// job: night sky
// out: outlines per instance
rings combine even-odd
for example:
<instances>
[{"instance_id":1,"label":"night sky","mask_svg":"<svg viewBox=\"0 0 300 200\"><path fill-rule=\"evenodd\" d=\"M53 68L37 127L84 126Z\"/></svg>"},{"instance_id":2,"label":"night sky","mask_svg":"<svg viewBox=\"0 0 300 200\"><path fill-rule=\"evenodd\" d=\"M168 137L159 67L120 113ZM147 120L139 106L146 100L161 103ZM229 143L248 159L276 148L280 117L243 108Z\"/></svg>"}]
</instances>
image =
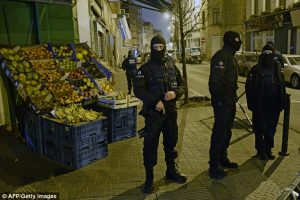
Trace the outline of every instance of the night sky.
<instances>
[{"instance_id":1,"label":"night sky","mask_svg":"<svg viewBox=\"0 0 300 200\"><path fill-rule=\"evenodd\" d=\"M162 31L167 42L170 38L170 31L168 30L168 26L170 26L170 18L165 18L164 13L160 13L160 12L153 11L146 9L142 9L142 17L144 21L148 21L152 23L155 29L158 29Z\"/></svg>"},{"instance_id":2,"label":"night sky","mask_svg":"<svg viewBox=\"0 0 300 200\"><path fill-rule=\"evenodd\" d=\"M155 29L158 29L162 31L167 42L170 38L170 30L168 30L168 26L170 26L171 19L170 17L168 18L165 17L165 13L161 13L159 12L153 11L146 9L142 9L142 17L144 21L150 21L153 25ZM195 6L197 6L200 4L201 0L195 0Z\"/></svg>"}]
</instances>

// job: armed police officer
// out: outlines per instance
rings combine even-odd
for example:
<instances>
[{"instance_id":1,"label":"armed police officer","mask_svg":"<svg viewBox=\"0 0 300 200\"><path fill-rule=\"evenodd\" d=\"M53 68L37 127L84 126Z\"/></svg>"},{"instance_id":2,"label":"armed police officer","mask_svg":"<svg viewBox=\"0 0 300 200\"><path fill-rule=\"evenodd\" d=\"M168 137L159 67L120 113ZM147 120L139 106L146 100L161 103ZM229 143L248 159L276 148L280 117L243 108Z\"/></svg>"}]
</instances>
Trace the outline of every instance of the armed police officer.
<instances>
[{"instance_id":1,"label":"armed police officer","mask_svg":"<svg viewBox=\"0 0 300 200\"><path fill-rule=\"evenodd\" d=\"M151 56L149 61L145 64L141 66L137 72L134 84L134 92L137 97L143 101L143 107L140 113L145 119L145 127L143 132L144 140L143 156L144 158L144 165L146 172L146 178L144 188L144 193L149 193L153 191L153 176L154 178L153 168L157 163L157 151L159 142L160 132L163 132L163 140L165 156L165 160L167 167L166 174L166 178L177 183L186 183L187 177L179 172L176 167L175 159L178 157L177 151L175 149L178 139L177 113L176 102L184 93L184 84L185 82L171 58L166 53L166 43L163 37L156 35L151 39Z\"/></svg>"},{"instance_id":2,"label":"armed police officer","mask_svg":"<svg viewBox=\"0 0 300 200\"><path fill-rule=\"evenodd\" d=\"M134 78L137 71L137 61L135 57L134 56L134 51L130 50L128 53L128 57L122 62L122 66L123 70L126 70L126 75L128 86L128 94L131 94L132 87Z\"/></svg>"},{"instance_id":3,"label":"armed police officer","mask_svg":"<svg viewBox=\"0 0 300 200\"><path fill-rule=\"evenodd\" d=\"M209 176L214 179L220 179L226 176L226 173L223 168L238 168L238 164L230 161L227 156L227 152L232 134L231 130L234 121L236 110L235 104L237 100L237 96L236 92L237 88L238 71L236 62L233 56L240 49L242 42L238 33L231 31L227 31L224 35L223 40L224 44L223 48L214 54L211 60L209 83L209 89L211 96L211 100L214 113L214 123L211 137L211 141L209 153L210 153L209 170Z\"/></svg>"}]
</instances>

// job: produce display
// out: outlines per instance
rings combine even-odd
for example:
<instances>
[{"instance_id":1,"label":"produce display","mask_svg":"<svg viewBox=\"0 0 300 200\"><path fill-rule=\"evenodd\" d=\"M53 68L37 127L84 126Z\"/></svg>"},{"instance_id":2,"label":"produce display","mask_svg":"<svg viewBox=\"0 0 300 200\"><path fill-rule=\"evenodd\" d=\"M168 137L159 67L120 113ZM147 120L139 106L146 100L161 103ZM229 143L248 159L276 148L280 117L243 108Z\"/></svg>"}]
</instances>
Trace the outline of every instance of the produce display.
<instances>
[{"instance_id":1,"label":"produce display","mask_svg":"<svg viewBox=\"0 0 300 200\"><path fill-rule=\"evenodd\" d=\"M115 95L116 100L121 100L126 99L127 95L125 92L121 91L116 94Z\"/></svg>"},{"instance_id":2,"label":"produce display","mask_svg":"<svg viewBox=\"0 0 300 200\"><path fill-rule=\"evenodd\" d=\"M62 71L56 70L51 70L47 71L41 71L37 72L40 73L41 77L41 79L45 80L47 82L53 82L58 81L63 77L64 73Z\"/></svg>"},{"instance_id":3,"label":"produce display","mask_svg":"<svg viewBox=\"0 0 300 200\"><path fill-rule=\"evenodd\" d=\"M70 71L75 70L77 66L76 62L71 59L67 58L63 58L65 59L60 59L55 62L58 62L58 66L62 69L64 69L66 71Z\"/></svg>"},{"instance_id":4,"label":"produce display","mask_svg":"<svg viewBox=\"0 0 300 200\"><path fill-rule=\"evenodd\" d=\"M13 49L3 48L0 50L0 54L7 60L14 61L18 61L23 60L23 59L22 55L20 55L18 54L20 53Z\"/></svg>"},{"instance_id":5,"label":"produce display","mask_svg":"<svg viewBox=\"0 0 300 200\"><path fill-rule=\"evenodd\" d=\"M75 80L81 80L85 78L86 78L86 74L79 68L77 68L77 69L71 72L70 73L68 77L68 79Z\"/></svg>"},{"instance_id":6,"label":"produce display","mask_svg":"<svg viewBox=\"0 0 300 200\"><path fill-rule=\"evenodd\" d=\"M78 103L82 102L83 98L84 99L82 95L81 95L77 92L74 90L73 91L61 95L57 94L56 99L60 105L65 105L73 103Z\"/></svg>"},{"instance_id":7,"label":"produce display","mask_svg":"<svg viewBox=\"0 0 300 200\"><path fill-rule=\"evenodd\" d=\"M83 63L90 61L92 57L96 58L98 56L85 48L81 46L77 46L76 49L76 58Z\"/></svg>"},{"instance_id":8,"label":"produce display","mask_svg":"<svg viewBox=\"0 0 300 200\"><path fill-rule=\"evenodd\" d=\"M5 48L0 49L0 57L6 61L5 65L9 71L8 75L12 81L17 82L18 91L24 97L29 97L31 101L37 108L49 110L55 106L68 105L74 103L80 103L87 100L99 99L100 95L111 96L115 99L127 99L123 93L115 93L114 89L106 79L106 77L95 62L98 56L84 43L76 45L74 49L72 45L56 45L52 46L50 43L47 45L39 45L28 47L17 47L13 49Z\"/></svg>"},{"instance_id":9,"label":"produce display","mask_svg":"<svg viewBox=\"0 0 300 200\"><path fill-rule=\"evenodd\" d=\"M23 48L17 47L13 49L4 48L0 49L0 70L4 69L4 74L8 77L18 94L24 100L23 105L27 107L24 117L25 137L26 144L33 150L44 156L64 164L69 163L70 159L77 160L68 165L73 167L85 165L99 158L107 155L107 145L109 134L108 129L113 123L107 120L101 120L106 118L103 113L85 109L82 106L90 107L96 110L96 105L114 109L127 108L132 101L129 101L130 96L123 92L116 92L108 80L112 77L113 71L105 67L97 60L97 55L94 54L86 44L72 45L63 45L53 46L48 42L48 46L44 45ZM132 132L132 136L136 134L136 126L127 131L128 123L132 124L136 116L136 108L128 110L135 115L128 119L118 113L117 117L122 119L114 119L120 123L113 125L124 130L128 136L128 131ZM63 159L56 159L56 157L64 157L66 150L64 147L68 147L68 152L73 154ZM53 150L52 145L48 146L49 142L60 145ZM51 113L53 119L48 119ZM89 149L85 148L88 143ZM78 164L79 161L85 164ZM121 128L119 124L123 124Z\"/></svg>"},{"instance_id":10,"label":"produce display","mask_svg":"<svg viewBox=\"0 0 300 200\"><path fill-rule=\"evenodd\" d=\"M101 80L99 81L98 82L98 83L101 87L102 90L105 95L114 93L114 89L113 88L108 81L105 81Z\"/></svg>"},{"instance_id":11,"label":"produce display","mask_svg":"<svg viewBox=\"0 0 300 200\"><path fill-rule=\"evenodd\" d=\"M105 75L102 74L98 67L95 63L91 63L87 64L84 64L83 66L86 70L92 77L94 79L99 79L106 78Z\"/></svg>"},{"instance_id":12,"label":"produce display","mask_svg":"<svg viewBox=\"0 0 300 200\"><path fill-rule=\"evenodd\" d=\"M24 52L24 56L27 60L44 59L48 59L52 58L52 53L49 51L47 46L45 45L41 45L41 46L29 48L23 48L22 51Z\"/></svg>"},{"instance_id":13,"label":"produce display","mask_svg":"<svg viewBox=\"0 0 300 200\"><path fill-rule=\"evenodd\" d=\"M69 83L65 81L61 81L63 82L51 83L45 83L45 85L48 89L50 91L54 93L63 93L68 92L72 90L73 90L74 86Z\"/></svg>"},{"instance_id":14,"label":"produce display","mask_svg":"<svg viewBox=\"0 0 300 200\"><path fill-rule=\"evenodd\" d=\"M71 56L73 55L73 51L69 46L65 45L60 45L62 46L53 46L52 49L54 54L59 57L66 57Z\"/></svg>"},{"instance_id":15,"label":"produce display","mask_svg":"<svg viewBox=\"0 0 300 200\"><path fill-rule=\"evenodd\" d=\"M67 106L55 106L53 112L52 112L57 119L62 119L66 122L65 123L71 124L89 121L92 121L97 119L104 118L103 113L99 112L96 112L92 110L85 110L81 105L75 104L71 104Z\"/></svg>"},{"instance_id":16,"label":"produce display","mask_svg":"<svg viewBox=\"0 0 300 200\"><path fill-rule=\"evenodd\" d=\"M50 60L46 62L33 62L31 61L33 69L36 71L43 70L54 70L58 69L58 64L57 62L53 60Z\"/></svg>"}]
</instances>

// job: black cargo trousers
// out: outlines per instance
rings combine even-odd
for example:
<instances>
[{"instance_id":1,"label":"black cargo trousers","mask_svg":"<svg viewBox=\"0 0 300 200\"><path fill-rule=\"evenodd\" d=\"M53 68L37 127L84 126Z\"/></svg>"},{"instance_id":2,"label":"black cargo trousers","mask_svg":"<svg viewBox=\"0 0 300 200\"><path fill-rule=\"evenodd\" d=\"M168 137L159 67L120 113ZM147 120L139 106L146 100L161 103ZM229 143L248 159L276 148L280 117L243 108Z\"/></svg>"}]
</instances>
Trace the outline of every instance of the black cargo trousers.
<instances>
[{"instance_id":1,"label":"black cargo trousers","mask_svg":"<svg viewBox=\"0 0 300 200\"><path fill-rule=\"evenodd\" d=\"M133 84L134 79L136 75L137 71L136 69L129 69L127 70L126 71L126 75L128 87L128 91L131 92Z\"/></svg>"},{"instance_id":2,"label":"black cargo trousers","mask_svg":"<svg viewBox=\"0 0 300 200\"><path fill-rule=\"evenodd\" d=\"M213 109L214 113L214 119L215 121L213 127L211 138L211 143L209 152L210 154L210 159L209 163L211 167L218 167L221 163L226 161L227 157L227 150L229 146L232 135L231 129L233 125L236 112L236 107L235 102L228 103L212 102Z\"/></svg>"},{"instance_id":3,"label":"black cargo trousers","mask_svg":"<svg viewBox=\"0 0 300 200\"><path fill-rule=\"evenodd\" d=\"M163 132L163 142L165 155L165 159L167 166L171 166L175 165L175 160L178 156L177 152L175 149L178 139L177 113L176 108L171 110L166 110L166 113L164 114L153 109L149 111L145 117L145 130L149 133L145 135L144 140L143 156L144 158L144 167L149 168L154 167L157 163L157 151L159 143L160 133Z\"/></svg>"},{"instance_id":4,"label":"black cargo trousers","mask_svg":"<svg viewBox=\"0 0 300 200\"><path fill-rule=\"evenodd\" d=\"M280 98L279 94L270 94L268 95L264 95L260 96L253 111L253 121L255 136L255 146L256 150L260 153L270 153L272 148L274 147L274 137L276 132L276 128L279 120L280 112Z\"/></svg>"}]
</instances>

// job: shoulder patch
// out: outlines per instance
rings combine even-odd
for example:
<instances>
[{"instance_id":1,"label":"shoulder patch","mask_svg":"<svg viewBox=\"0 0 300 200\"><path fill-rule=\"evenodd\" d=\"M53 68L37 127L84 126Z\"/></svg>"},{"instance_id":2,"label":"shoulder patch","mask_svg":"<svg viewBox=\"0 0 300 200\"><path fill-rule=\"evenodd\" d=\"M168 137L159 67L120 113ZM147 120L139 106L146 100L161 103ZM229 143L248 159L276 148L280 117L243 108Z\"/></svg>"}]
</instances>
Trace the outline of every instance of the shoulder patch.
<instances>
[{"instance_id":1,"label":"shoulder patch","mask_svg":"<svg viewBox=\"0 0 300 200\"><path fill-rule=\"evenodd\" d=\"M136 75L136 78L144 78L144 76L141 70L139 70Z\"/></svg>"},{"instance_id":2,"label":"shoulder patch","mask_svg":"<svg viewBox=\"0 0 300 200\"><path fill-rule=\"evenodd\" d=\"M224 62L223 61L219 61L218 63L217 61L215 65L213 65L214 68L219 69L223 69L224 67Z\"/></svg>"}]
</instances>

